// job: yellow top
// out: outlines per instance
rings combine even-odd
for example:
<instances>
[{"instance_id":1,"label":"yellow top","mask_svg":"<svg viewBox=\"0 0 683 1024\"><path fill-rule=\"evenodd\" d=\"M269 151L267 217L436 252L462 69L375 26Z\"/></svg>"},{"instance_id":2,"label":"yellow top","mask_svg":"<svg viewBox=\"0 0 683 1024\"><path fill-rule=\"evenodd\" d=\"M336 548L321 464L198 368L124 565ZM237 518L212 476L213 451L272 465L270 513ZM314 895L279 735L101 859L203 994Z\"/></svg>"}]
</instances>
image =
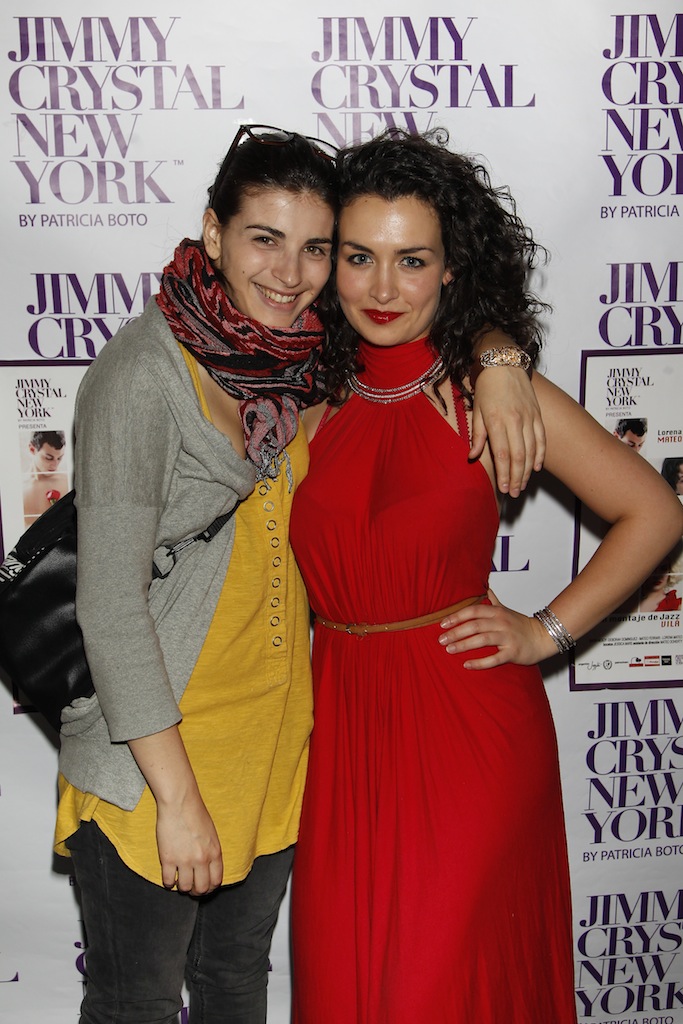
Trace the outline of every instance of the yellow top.
<instances>
[{"instance_id":1,"label":"yellow top","mask_svg":"<svg viewBox=\"0 0 683 1024\"><path fill-rule=\"evenodd\" d=\"M224 885L243 879L248 873L255 857L284 849L296 841L308 755L308 741L312 723L312 698L309 652L309 612L304 587L288 541L290 513L294 490L308 470L308 447L302 429L287 448L294 478L294 488L290 493L284 466L276 481L261 482L235 513L236 535L228 572L206 639L180 704L183 719L179 728L203 798L216 826L223 853ZM155 837L156 809L151 791L147 787L134 811L126 811L91 794L82 793L60 776L60 797L55 838L55 852L68 856L64 841L77 830L80 821L94 820L115 846L124 863L141 876L161 886L161 873ZM204 413L208 415L193 357L183 349Z\"/></svg>"}]
</instances>

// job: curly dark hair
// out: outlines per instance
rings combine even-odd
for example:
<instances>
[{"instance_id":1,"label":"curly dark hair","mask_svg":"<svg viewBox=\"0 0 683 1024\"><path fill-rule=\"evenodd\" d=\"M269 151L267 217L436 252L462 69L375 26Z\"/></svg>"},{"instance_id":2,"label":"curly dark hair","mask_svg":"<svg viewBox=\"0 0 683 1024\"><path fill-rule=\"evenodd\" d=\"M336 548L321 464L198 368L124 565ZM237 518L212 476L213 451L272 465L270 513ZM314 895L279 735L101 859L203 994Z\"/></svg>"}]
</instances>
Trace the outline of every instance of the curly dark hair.
<instances>
[{"instance_id":1,"label":"curly dark hair","mask_svg":"<svg viewBox=\"0 0 683 1024\"><path fill-rule=\"evenodd\" d=\"M391 129L371 141L345 149L339 155L341 211L359 197L373 195L391 202L403 197L417 197L435 211L441 226L446 265L454 279L443 287L441 301L430 334L431 343L444 362L443 379L450 378L466 392L463 382L471 363L473 344L494 326L509 334L535 363L543 339L538 314L547 307L526 288L529 271L537 264L539 253L546 254L517 215L514 201L507 190L493 187L486 169L467 157L447 150L448 134L443 128L418 136ZM358 337L344 317L332 284L327 286L318 304L328 329L324 355L329 393L337 398L343 395L348 375L357 370Z\"/></svg>"}]
</instances>

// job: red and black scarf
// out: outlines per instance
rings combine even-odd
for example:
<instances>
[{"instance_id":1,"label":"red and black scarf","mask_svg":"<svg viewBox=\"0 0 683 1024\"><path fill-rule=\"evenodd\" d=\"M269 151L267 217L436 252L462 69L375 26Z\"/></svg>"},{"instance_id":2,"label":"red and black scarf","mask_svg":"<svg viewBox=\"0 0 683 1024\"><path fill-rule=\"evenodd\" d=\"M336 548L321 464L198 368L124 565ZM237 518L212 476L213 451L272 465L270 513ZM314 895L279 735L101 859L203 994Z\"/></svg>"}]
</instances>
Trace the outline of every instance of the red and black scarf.
<instances>
[{"instance_id":1,"label":"red and black scarf","mask_svg":"<svg viewBox=\"0 0 683 1024\"><path fill-rule=\"evenodd\" d=\"M164 269L157 302L175 336L207 370L210 375L226 392L240 401L239 412L243 423L247 457L256 467L258 479L277 478L282 460L286 461L291 488L291 472L284 450L298 430L298 410L322 399L322 377L318 365L323 336L322 324L312 306L302 313L290 329L270 328L240 313L230 301L202 245L186 238L176 248L173 259Z\"/></svg>"}]
</instances>

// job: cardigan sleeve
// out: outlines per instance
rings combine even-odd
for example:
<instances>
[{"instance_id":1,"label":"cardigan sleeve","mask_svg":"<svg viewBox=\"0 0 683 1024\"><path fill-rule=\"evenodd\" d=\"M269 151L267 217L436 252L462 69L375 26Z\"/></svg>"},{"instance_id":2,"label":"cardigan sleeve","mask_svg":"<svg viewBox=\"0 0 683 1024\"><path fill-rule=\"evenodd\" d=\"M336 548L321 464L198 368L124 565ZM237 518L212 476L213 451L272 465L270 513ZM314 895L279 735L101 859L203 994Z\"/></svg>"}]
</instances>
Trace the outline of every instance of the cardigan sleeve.
<instances>
[{"instance_id":1,"label":"cardigan sleeve","mask_svg":"<svg viewBox=\"0 0 683 1024\"><path fill-rule=\"evenodd\" d=\"M77 617L84 636L84 644L98 699L114 743L158 732L178 722L181 718L147 602L158 523L169 493L173 469L181 444L180 431L158 382L128 347L110 343L85 375L76 403L75 471L78 521Z\"/></svg>"}]
</instances>

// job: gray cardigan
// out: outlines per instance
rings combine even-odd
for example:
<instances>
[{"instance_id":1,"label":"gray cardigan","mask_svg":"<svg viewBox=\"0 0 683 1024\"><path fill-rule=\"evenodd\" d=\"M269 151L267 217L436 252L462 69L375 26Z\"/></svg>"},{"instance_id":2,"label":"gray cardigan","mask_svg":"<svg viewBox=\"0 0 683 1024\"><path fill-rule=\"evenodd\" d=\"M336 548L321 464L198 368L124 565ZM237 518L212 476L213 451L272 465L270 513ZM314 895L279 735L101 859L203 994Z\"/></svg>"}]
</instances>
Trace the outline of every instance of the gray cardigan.
<instances>
[{"instance_id":1,"label":"gray cardigan","mask_svg":"<svg viewBox=\"0 0 683 1024\"><path fill-rule=\"evenodd\" d=\"M210 543L196 543L183 552L168 579L152 581L152 558L165 570L162 545L196 534L250 493L256 481L253 467L237 455L229 440L204 417L181 350L153 298L140 316L109 341L85 375L76 400L75 484L78 513L77 613L96 690L94 697L79 699L63 713L60 771L76 786L129 810L136 805L146 784L125 741L160 731L180 721L178 705L205 639L227 570L234 540L235 523L231 520Z\"/></svg>"}]
</instances>

